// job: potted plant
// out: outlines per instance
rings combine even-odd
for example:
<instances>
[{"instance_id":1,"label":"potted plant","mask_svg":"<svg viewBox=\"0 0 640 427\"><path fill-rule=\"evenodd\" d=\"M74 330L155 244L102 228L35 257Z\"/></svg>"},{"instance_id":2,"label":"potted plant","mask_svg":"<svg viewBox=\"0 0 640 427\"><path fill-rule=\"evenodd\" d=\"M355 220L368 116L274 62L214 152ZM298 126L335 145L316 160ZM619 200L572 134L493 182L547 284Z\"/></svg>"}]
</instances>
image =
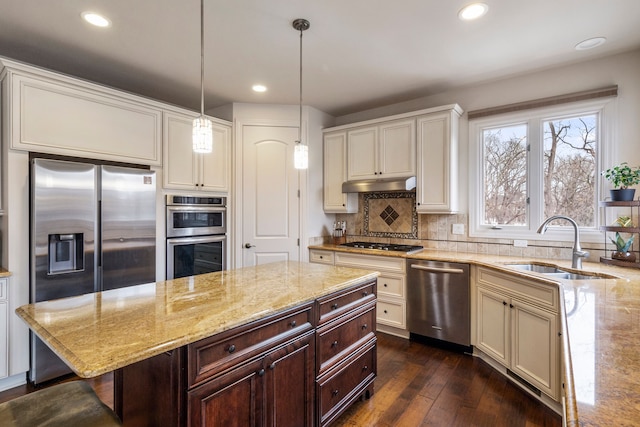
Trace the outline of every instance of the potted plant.
<instances>
[{"instance_id":1,"label":"potted plant","mask_svg":"<svg viewBox=\"0 0 640 427\"><path fill-rule=\"evenodd\" d=\"M634 199L635 193L635 189L628 188L629 186L633 186L640 183L640 167L631 167L625 162L621 163L621 164L608 169L602 172L601 175L612 183L615 189L610 190L611 198L614 201L629 201Z\"/></svg>"},{"instance_id":2,"label":"potted plant","mask_svg":"<svg viewBox=\"0 0 640 427\"><path fill-rule=\"evenodd\" d=\"M616 247L616 251L612 253L612 258L624 261L635 262L636 257L634 253L628 251L634 241L634 237L633 235L625 241L621 236L619 232L616 232L616 239L610 239Z\"/></svg>"}]
</instances>

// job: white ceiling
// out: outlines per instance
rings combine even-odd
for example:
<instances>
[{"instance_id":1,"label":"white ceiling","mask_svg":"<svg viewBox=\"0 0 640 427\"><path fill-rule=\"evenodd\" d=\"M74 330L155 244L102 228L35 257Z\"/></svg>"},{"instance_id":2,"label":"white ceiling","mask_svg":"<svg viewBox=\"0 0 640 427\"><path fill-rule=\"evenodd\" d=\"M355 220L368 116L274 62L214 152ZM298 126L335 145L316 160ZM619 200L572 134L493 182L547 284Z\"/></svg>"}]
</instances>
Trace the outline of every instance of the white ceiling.
<instances>
[{"instance_id":1,"label":"white ceiling","mask_svg":"<svg viewBox=\"0 0 640 427\"><path fill-rule=\"evenodd\" d=\"M205 0L205 72L206 110L232 102L298 104L299 33L290 24L296 18L307 18L312 26L303 35L303 103L336 116L425 96L451 88L640 48L640 0L486 0L489 14L475 22L461 22L456 12L470 0ZM0 55L5 56L193 109L199 111L200 81L200 0L0 0ZM86 9L106 15L114 23L108 30L91 27L79 18ZM574 51L574 44L594 36L605 36L608 43L588 51ZM270 88L265 94L253 93L250 86L259 82Z\"/></svg>"}]
</instances>

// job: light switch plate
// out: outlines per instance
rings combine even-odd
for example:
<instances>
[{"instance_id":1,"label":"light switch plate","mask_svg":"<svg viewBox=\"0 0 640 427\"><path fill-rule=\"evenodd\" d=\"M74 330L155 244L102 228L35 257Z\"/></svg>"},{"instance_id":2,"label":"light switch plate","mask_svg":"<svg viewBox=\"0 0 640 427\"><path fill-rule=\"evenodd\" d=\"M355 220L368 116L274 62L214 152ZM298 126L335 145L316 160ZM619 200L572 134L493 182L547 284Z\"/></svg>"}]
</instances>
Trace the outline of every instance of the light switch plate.
<instances>
[{"instance_id":1,"label":"light switch plate","mask_svg":"<svg viewBox=\"0 0 640 427\"><path fill-rule=\"evenodd\" d=\"M513 245L516 247L527 247L528 245L528 241L526 240L514 240Z\"/></svg>"},{"instance_id":2,"label":"light switch plate","mask_svg":"<svg viewBox=\"0 0 640 427\"><path fill-rule=\"evenodd\" d=\"M452 234L455 234L460 235L464 234L464 224L452 224Z\"/></svg>"}]
</instances>

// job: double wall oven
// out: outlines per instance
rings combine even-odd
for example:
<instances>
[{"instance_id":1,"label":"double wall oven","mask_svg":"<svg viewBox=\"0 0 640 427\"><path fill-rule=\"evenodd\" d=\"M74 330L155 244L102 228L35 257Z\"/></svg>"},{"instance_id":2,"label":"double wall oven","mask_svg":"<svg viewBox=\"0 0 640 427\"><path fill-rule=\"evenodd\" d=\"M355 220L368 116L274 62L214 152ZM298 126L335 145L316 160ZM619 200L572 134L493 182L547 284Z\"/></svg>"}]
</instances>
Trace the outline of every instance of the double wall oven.
<instances>
[{"instance_id":1,"label":"double wall oven","mask_svg":"<svg viewBox=\"0 0 640 427\"><path fill-rule=\"evenodd\" d=\"M218 271L226 270L226 197L170 195L166 195L167 279L172 279Z\"/></svg>"}]
</instances>

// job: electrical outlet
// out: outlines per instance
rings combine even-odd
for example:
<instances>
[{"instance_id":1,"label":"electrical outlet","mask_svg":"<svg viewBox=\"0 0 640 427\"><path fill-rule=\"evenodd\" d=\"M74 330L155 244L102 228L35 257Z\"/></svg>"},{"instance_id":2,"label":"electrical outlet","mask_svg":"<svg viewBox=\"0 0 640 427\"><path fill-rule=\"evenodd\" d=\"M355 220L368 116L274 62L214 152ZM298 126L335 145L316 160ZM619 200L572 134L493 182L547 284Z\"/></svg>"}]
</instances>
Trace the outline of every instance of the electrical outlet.
<instances>
[{"instance_id":1,"label":"electrical outlet","mask_svg":"<svg viewBox=\"0 0 640 427\"><path fill-rule=\"evenodd\" d=\"M526 240L514 240L513 245L516 247L527 247L528 245L528 241Z\"/></svg>"},{"instance_id":2,"label":"electrical outlet","mask_svg":"<svg viewBox=\"0 0 640 427\"><path fill-rule=\"evenodd\" d=\"M455 234L460 235L464 234L464 224L452 224L452 234Z\"/></svg>"}]
</instances>

